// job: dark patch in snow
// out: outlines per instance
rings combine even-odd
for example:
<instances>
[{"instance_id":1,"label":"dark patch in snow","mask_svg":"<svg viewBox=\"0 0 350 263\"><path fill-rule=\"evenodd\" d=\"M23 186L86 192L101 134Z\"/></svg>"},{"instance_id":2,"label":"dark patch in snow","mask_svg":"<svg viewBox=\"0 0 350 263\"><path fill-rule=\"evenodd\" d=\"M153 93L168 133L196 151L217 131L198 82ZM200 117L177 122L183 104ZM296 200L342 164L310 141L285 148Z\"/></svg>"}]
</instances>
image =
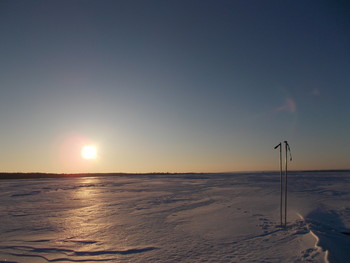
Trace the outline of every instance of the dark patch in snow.
<instances>
[{"instance_id":1,"label":"dark patch in snow","mask_svg":"<svg viewBox=\"0 0 350 263\"><path fill-rule=\"evenodd\" d=\"M94 244L99 242L92 240L73 240L67 239L69 240L65 240L62 242L70 242L80 244Z\"/></svg>"},{"instance_id":2,"label":"dark patch in snow","mask_svg":"<svg viewBox=\"0 0 350 263\"><path fill-rule=\"evenodd\" d=\"M35 195L41 193L41 191L32 191L30 192L26 193L14 194L10 196L12 197L19 197L28 196Z\"/></svg>"},{"instance_id":3,"label":"dark patch in snow","mask_svg":"<svg viewBox=\"0 0 350 263\"><path fill-rule=\"evenodd\" d=\"M42 240L37 240L27 241L33 243L37 243L50 242L51 240L44 239Z\"/></svg>"},{"instance_id":4,"label":"dark patch in snow","mask_svg":"<svg viewBox=\"0 0 350 263\"><path fill-rule=\"evenodd\" d=\"M151 251L157 249L156 247L147 247L145 248L136 248L127 250L113 251L84 251L74 252L74 255L79 256L89 256L104 255L108 254L115 255L117 254L122 255L126 255L140 253Z\"/></svg>"},{"instance_id":5,"label":"dark patch in snow","mask_svg":"<svg viewBox=\"0 0 350 263\"><path fill-rule=\"evenodd\" d=\"M72 257L86 257L90 256L91 257L105 255L126 255L137 254L146 252L158 249L157 247L153 247L135 248L124 250L111 250L89 251L75 251L70 249L48 248L36 248L28 246L4 246L0 248L2 250L15 250L26 253L8 253L13 256L24 257L34 257L41 258L49 262L57 262L61 261L70 262L90 262L115 261L116 259L97 259L91 258L87 259L83 259L69 258ZM67 255L69 257L63 258L49 259L41 255L39 255L43 253L55 253L55 254L59 253Z\"/></svg>"}]
</instances>

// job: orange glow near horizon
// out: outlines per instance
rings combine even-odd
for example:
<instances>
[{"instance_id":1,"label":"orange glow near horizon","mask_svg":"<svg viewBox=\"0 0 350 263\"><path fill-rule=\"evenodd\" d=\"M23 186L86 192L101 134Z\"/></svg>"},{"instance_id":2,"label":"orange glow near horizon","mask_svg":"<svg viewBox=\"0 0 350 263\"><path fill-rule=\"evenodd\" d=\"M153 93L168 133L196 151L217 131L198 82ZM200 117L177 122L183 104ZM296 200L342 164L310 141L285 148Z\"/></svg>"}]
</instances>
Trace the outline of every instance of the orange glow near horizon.
<instances>
[{"instance_id":1,"label":"orange glow near horizon","mask_svg":"<svg viewBox=\"0 0 350 263\"><path fill-rule=\"evenodd\" d=\"M85 136L79 135L72 135L74 136L69 136L64 139L60 144L59 157L59 162L60 166L63 171L76 172L91 172L96 162L92 162L92 160L96 160L97 156L97 148L93 142Z\"/></svg>"}]
</instances>

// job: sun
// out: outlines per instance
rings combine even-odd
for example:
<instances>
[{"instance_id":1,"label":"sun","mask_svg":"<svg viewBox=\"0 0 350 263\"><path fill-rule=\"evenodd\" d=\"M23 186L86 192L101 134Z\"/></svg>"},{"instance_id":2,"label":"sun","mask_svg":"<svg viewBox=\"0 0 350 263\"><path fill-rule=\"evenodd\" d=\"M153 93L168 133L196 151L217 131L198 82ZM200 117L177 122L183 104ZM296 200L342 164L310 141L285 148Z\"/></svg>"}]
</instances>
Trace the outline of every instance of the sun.
<instances>
[{"instance_id":1,"label":"sun","mask_svg":"<svg viewBox=\"0 0 350 263\"><path fill-rule=\"evenodd\" d=\"M97 150L95 146L91 145L86 145L82 148L81 153L82 158L87 159L96 159L97 155Z\"/></svg>"}]
</instances>

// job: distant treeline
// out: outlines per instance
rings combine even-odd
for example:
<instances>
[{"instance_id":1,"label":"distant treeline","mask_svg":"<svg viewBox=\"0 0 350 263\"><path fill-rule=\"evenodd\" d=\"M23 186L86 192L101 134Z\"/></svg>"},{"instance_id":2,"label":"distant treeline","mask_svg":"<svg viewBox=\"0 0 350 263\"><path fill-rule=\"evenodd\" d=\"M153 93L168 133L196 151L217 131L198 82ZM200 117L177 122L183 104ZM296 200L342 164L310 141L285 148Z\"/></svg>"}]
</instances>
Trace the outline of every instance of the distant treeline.
<instances>
[{"instance_id":1,"label":"distant treeline","mask_svg":"<svg viewBox=\"0 0 350 263\"><path fill-rule=\"evenodd\" d=\"M65 178L88 177L96 177L119 176L150 176L175 175L173 176L180 175L191 175L214 174L247 174L247 175L252 174L269 174L280 173L277 171L261 171L259 172L236 172L214 173L192 172L181 173L165 172L138 173L75 173L71 174L63 173L60 174L56 173L19 173L21 172L15 173L8 173L0 172L0 180L9 179L25 179L48 178ZM325 174L330 173L349 172L350 174L350 169L348 170L304 170L300 171L296 170L291 170L290 173L293 174L303 173L304 174L308 173L313 174Z\"/></svg>"},{"instance_id":2,"label":"distant treeline","mask_svg":"<svg viewBox=\"0 0 350 263\"><path fill-rule=\"evenodd\" d=\"M94 177L115 176L127 176L140 175L138 176L146 175L144 176L151 175L169 175L190 174L196 174L192 172L188 173L171 173L167 172L159 173L153 172L155 173L80 173L68 174L62 173L64 174L50 173L0 173L0 180L7 179L26 179L47 178L65 178L86 177Z\"/></svg>"}]
</instances>

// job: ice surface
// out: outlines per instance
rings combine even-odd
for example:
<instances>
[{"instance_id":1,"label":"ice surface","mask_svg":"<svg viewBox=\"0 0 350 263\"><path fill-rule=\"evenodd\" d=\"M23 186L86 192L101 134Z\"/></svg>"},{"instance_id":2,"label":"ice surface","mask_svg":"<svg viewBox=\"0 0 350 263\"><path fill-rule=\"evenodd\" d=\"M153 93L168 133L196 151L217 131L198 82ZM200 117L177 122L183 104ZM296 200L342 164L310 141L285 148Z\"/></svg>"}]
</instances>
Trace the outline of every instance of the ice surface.
<instances>
[{"instance_id":1,"label":"ice surface","mask_svg":"<svg viewBox=\"0 0 350 263\"><path fill-rule=\"evenodd\" d=\"M286 230L279 226L279 173L211 174L139 176L93 177L15 180L2 180L0 187L0 262L182 262L347 262L350 255L350 216L349 171L341 172L292 172L289 176L289 188L288 225Z\"/></svg>"}]
</instances>

